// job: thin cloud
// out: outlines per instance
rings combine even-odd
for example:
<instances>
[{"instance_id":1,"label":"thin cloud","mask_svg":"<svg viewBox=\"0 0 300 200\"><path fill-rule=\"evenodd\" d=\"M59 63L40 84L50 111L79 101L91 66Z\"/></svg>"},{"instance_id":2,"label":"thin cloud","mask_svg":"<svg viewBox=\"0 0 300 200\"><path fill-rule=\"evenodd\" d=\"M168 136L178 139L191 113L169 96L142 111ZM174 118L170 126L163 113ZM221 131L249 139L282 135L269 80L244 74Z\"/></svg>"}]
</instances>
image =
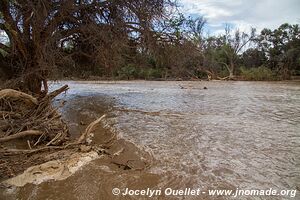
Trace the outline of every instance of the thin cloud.
<instances>
[{"instance_id":1,"label":"thin cloud","mask_svg":"<svg viewBox=\"0 0 300 200\"><path fill-rule=\"evenodd\" d=\"M251 0L253 1L245 0L180 0L180 4L184 13L194 16L197 15L201 15L205 16L208 21L208 30L214 34L220 33L224 28L224 24L227 23L231 25L244 31L249 31L251 27L256 27L259 31L264 28L268 28L273 29L286 22L292 24L299 23L300 13L300 0L287 0L283 1L275 0Z\"/></svg>"}]
</instances>

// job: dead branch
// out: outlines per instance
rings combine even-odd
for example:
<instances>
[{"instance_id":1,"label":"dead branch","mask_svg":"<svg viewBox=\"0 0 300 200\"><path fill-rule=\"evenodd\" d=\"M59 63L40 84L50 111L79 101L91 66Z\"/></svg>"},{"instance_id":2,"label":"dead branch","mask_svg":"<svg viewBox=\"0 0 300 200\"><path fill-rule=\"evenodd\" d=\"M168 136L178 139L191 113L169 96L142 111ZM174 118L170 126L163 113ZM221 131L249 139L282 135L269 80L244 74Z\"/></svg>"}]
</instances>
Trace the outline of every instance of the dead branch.
<instances>
[{"instance_id":1,"label":"dead branch","mask_svg":"<svg viewBox=\"0 0 300 200\"><path fill-rule=\"evenodd\" d=\"M36 153L44 151L53 150L60 150L70 148L79 144L78 142L73 142L75 143L70 143L66 145L62 146L47 146L35 149L9 149L1 150L0 152L4 154L5 155L22 154L27 154Z\"/></svg>"},{"instance_id":2,"label":"dead branch","mask_svg":"<svg viewBox=\"0 0 300 200\"><path fill-rule=\"evenodd\" d=\"M101 120L105 118L107 116L105 115L102 116L88 125L88 126L85 130L81 135L77 141L79 143L81 143L85 141L85 140L88 136L94 129L97 124L101 122Z\"/></svg>"},{"instance_id":3,"label":"dead branch","mask_svg":"<svg viewBox=\"0 0 300 200\"><path fill-rule=\"evenodd\" d=\"M220 80L227 80L231 77L228 76L224 77L219 77L218 75L217 79Z\"/></svg>"},{"instance_id":4,"label":"dead branch","mask_svg":"<svg viewBox=\"0 0 300 200\"><path fill-rule=\"evenodd\" d=\"M10 98L24 101L25 102L31 104L38 105L38 100L32 96L28 94L18 91L11 89L4 89L0 91L0 99L7 98L7 97Z\"/></svg>"},{"instance_id":5,"label":"dead branch","mask_svg":"<svg viewBox=\"0 0 300 200\"><path fill-rule=\"evenodd\" d=\"M44 134L40 131L34 130L28 130L26 131L20 132L9 136L0 138L0 142L5 142L15 139L23 138L29 136L38 136Z\"/></svg>"},{"instance_id":6,"label":"dead branch","mask_svg":"<svg viewBox=\"0 0 300 200\"><path fill-rule=\"evenodd\" d=\"M51 100L55 98L57 96L63 92L67 91L69 89L68 85L65 85L60 88L48 94L46 97Z\"/></svg>"}]
</instances>

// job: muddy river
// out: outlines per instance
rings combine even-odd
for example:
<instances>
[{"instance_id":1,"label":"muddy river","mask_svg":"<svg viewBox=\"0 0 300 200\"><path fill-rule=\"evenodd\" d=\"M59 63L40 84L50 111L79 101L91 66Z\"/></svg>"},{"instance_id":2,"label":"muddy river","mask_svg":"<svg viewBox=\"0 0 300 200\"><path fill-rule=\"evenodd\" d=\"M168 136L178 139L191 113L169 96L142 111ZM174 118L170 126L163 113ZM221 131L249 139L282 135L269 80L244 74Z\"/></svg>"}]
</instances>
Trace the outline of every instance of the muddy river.
<instances>
[{"instance_id":1,"label":"muddy river","mask_svg":"<svg viewBox=\"0 0 300 200\"><path fill-rule=\"evenodd\" d=\"M130 142L140 149L150 154L152 158L150 167L146 170L123 170L101 162L96 159L65 180L44 182L38 185L31 184L18 188L13 187L4 191L4 196L8 199L81 199L89 200L98 199L151 199L145 195L112 195L112 188L119 188L121 192L125 192L126 188L133 190L145 190L149 188L154 190L199 188L207 193L198 195L178 195L168 196L164 194L154 196L152 199L300 199L300 82L221 82L217 81L205 82L155 82L135 81L131 82L66 82L52 83L52 88L67 83L71 90L59 97L66 100L66 107L63 111L63 115L69 123L75 137L81 128L77 120L85 124L107 112L106 122L117 133L118 137ZM294 198L290 196L240 196L235 198L227 196L208 196L207 191L211 189L244 189L255 189L266 190L271 188L277 190L297 190L297 194ZM79 112L82 119L76 119Z\"/></svg>"}]
</instances>

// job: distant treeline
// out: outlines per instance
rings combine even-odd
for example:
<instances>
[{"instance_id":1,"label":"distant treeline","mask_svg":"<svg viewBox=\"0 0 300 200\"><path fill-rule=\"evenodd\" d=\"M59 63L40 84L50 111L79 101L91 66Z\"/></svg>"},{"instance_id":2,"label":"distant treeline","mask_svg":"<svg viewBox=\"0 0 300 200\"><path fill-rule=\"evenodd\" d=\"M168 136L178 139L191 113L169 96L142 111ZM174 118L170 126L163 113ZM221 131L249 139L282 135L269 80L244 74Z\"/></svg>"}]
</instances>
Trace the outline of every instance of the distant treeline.
<instances>
[{"instance_id":1,"label":"distant treeline","mask_svg":"<svg viewBox=\"0 0 300 200\"><path fill-rule=\"evenodd\" d=\"M251 33L245 33L238 30L231 30L228 26L222 35L204 37L202 33L205 22L204 18L191 19L187 19L180 15L180 18L173 18L165 22L169 27L168 33L152 32L151 43L141 43L129 38L125 46L115 46L114 48L104 49L107 53L105 57L100 58L82 54L78 57L70 57L62 62L57 69L56 74L56 78L97 78L97 77L117 79L144 79L153 80L176 79L186 80L195 79L227 79L250 80L287 80L294 76L300 75L300 30L298 25L283 24L274 30L264 29L258 35L254 28ZM71 55L80 52L70 45L63 47L63 51L67 54ZM161 36L165 34L165 41L158 37L154 37L156 34Z\"/></svg>"},{"instance_id":2,"label":"distant treeline","mask_svg":"<svg viewBox=\"0 0 300 200\"><path fill-rule=\"evenodd\" d=\"M97 0L93 1L75 0L68 1L60 0L42 0L36 1L0 0L0 69L2 78L19 80L33 92L40 90L41 82L49 78L87 78L96 77L122 79L198 79L208 78L213 79L277 80L290 79L293 75L300 75L300 32L299 25L283 24L275 30L263 29L259 34L253 29L248 33L226 27L224 33L217 36L205 36L204 31L206 20L202 17L195 18L187 17L179 13L175 1L169 0L155 0L151 1L139 0Z\"/></svg>"}]
</instances>

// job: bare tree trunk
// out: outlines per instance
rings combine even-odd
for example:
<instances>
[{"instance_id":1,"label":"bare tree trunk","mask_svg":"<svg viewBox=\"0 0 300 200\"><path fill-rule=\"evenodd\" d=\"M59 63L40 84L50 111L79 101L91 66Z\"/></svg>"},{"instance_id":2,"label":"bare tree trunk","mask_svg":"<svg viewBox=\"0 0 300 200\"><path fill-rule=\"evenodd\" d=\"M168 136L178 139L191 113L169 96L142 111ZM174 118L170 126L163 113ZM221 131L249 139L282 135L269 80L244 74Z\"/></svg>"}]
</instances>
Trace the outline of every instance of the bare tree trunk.
<instances>
[{"instance_id":1,"label":"bare tree trunk","mask_svg":"<svg viewBox=\"0 0 300 200\"><path fill-rule=\"evenodd\" d=\"M234 77L234 70L235 66L232 60L230 63L230 67L228 68L229 72L229 79L233 79Z\"/></svg>"},{"instance_id":2,"label":"bare tree trunk","mask_svg":"<svg viewBox=\"0 0 300 200\"><path fill-rule=\"evenodd\" d=\"M43 78L41 71L38 65L35 61L32 61L33 64L29 65L26 69L24 76L24 89L29 91L31 94L35 95L39 95L41 94Z\"/></svg>"},{"instance_id":3,"label":"bare tree trunk","mask_svg":"<svg viewBox=\"0 0 300 200\"><path fill-rule=\"evenodd\" d=\"M41 94L42 82L42 80L39 75L35 74L29 74L31 75L27 75L27 77L25 79L25 85L26 89L27 89L33 94L39 94L37 95Z\"/></svg>"},{"instance_id":4,"label":"bare tree trunk","mask_svg":"<svg viewBox=\"0 0 300 200\"><path fill-rule=\"evenodd\" d=\"M233 70L230 69L229 74L229 79L235 78L234 77L234 75Z\"/></svg>"}]
</instances>

